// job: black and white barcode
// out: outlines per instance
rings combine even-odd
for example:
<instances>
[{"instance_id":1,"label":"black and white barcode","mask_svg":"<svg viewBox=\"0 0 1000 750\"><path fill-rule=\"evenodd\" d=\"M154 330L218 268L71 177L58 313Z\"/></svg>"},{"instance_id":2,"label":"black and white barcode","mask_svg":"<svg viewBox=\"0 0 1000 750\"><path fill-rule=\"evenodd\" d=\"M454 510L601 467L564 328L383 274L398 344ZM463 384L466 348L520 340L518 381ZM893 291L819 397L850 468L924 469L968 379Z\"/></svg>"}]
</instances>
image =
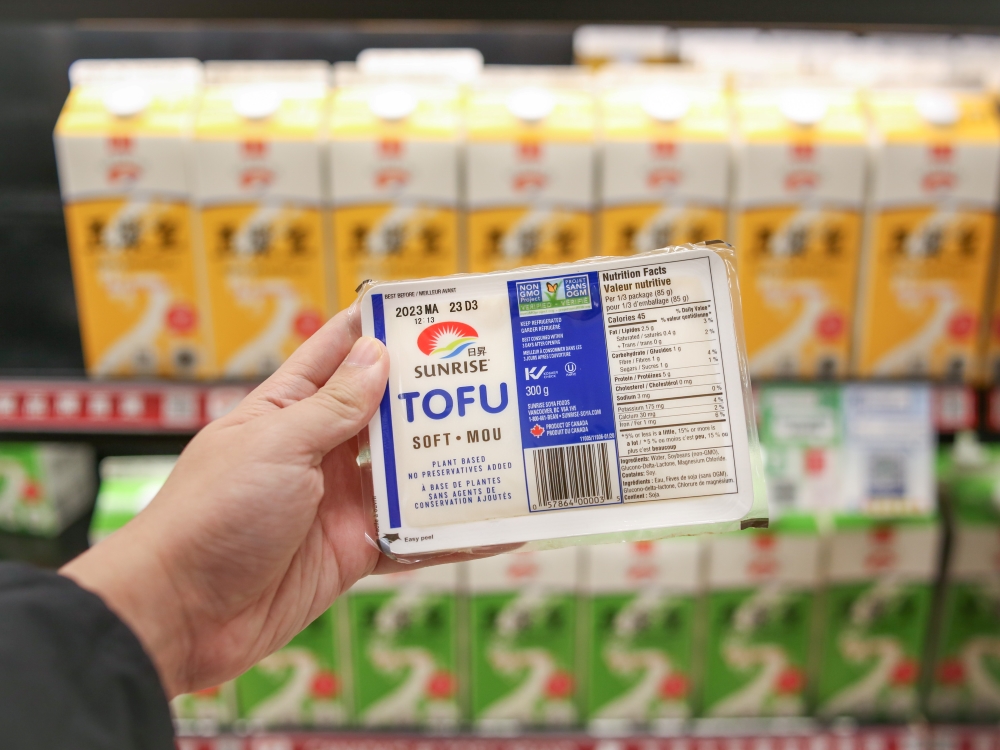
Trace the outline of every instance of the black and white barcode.
<instances>
[{"instance_id":1,"label":"black and white barcode","mask_svg":"<svg viewBox=\"0 0 1000 750\"><path fill-rule=\"evenodd\" d=\"M612 480L609 462L608 442L596 442L532 450L535 485L535 498L539 508L549 507L569 501L587 500L589 504L612 500Z\"/></svg>"}]
</instances>

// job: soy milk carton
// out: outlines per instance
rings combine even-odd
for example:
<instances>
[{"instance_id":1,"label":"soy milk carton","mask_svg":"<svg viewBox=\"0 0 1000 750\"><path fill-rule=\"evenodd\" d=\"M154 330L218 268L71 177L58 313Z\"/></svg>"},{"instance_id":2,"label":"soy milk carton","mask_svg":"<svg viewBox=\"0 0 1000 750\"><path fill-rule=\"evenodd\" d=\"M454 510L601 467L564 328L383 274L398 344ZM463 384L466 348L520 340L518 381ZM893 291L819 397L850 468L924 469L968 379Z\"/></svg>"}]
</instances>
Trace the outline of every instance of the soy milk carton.
<instances>
[{"instance_id":1,"label":"soy milk carton","mask_svg":"<svg viewBox=\"0 0 1000 750\"><path fill-rule=\"evenodd\" d=\"M950 489L953 522L950 558L947 563L942 618L930 683L928 711L937 721L995 721L1000 715L1000 504L997 500L1000 483L1000 452L995 445L981 446L963 436L957 441L954 457L945 462L946 482Z\"/></svg>"},{"instance_id":2,"label":"soy milk carton","mask_svg":"<svg viewBox=\"0 0 1000 750\"><path fill-rule=\"evenodd\" d=\"M808 685L810 642L813 626L815 590L819 581L820 539L815 519L806 514L788 514L767 530L754 530L714 537L708 541L707 643L702 705L703 716L719 718L804 715L809 710Z\"/></svg>"},{"instance_id":3,"label":"soy milk carton","mask_svg":"<svg viewBox=\"0 0 1000 750\"><path fill-rule=\"evenodd\" d=\"M502 730L525 726L570 727L580 720L577 702L577 583L579 572L579 554L577 549L563 548L558 550L512 553L471 562L468 566L471 710L472 722L483 729Z\"/></svg>"},{"instance_id":4,"label":"soy milk carton","mask_svg":"<svg viewBox=\"0 0 1000 750\"><path fill-rule=\"evenodd\" d=\"M467 153L465 180L467 208L467 231L468 271L483 272L536 264L566 262L592 255L593 232L595 104L587 76L583 71L555 68L487 68L469 96L466 107Z\"/></svg>"},{"instance_id":5,"label":"soy milk carton","mask_svg":"<svg viewBox=\"0 0 1000 750\"><path fill-rule=\"evenodd\" d=\"M817 696L820 717L850 716L868 720L905 720L916 715L922 660L926 644L935 574L938 563L939 528L934 518L887 521L856 515L837 516L829 541L822 622L823 626Z\"/></svg>"},{"instance_id":6,"label":"soy milk carton","mask_svg":"<svg viewBox=\"0 0 1000 750\"><path fill-rule=\"evenodd\" d=\"M330 131L332 163L332 214L338 305L344 308L355 300L357 286L366 279L389 280L449 275L460 271L459 190L461 103L459 86L442 79L366 76L347 70L337 72L338 88L333 92Z\"/></svg>"},{"instance_id":7,"label":"soy milk carton","mask_svg":"<svg viewBox=\"0 0 1000 750\"><path fill-rule=\"evenodd\" d=\"M344 725L349 715L343 674L338 654L336 610L332 607L308 625L285 646L266 657L235 680L235 687L239 717L249 728L290 727L330 727Z\"/></svg>"},{"instance_id":8,"label":"soy milk carton","mask_svg":"<svg viewBox=\"0 0 1000 750\"><path fill-rule=\"evenodd\" d=\"M71 92L56 125L54 137L86 367L93 377L203 377L210 371L203 293L193 251L188 159L202 70L197 60L81 60L70 66Z\"/></svg>"},{"instance_id":9,"label":"soy milk carton","mask_svg":"<svg viewBox=\"0 0 1000 750\"><path fill-rule=\"evenodd\" d=\"M0 530L46 537L54 537L87 511L93 499L96 486L94 448L88 444L56 443L0 442Z\"/></svg>"},{"instance_id":10,"label":"soy milk carton","mask_svg":"<svg viewBox=\"0 0 1000 750\"><path fill-rule=\"evenodd\" d=\"M178 735L210 735L233 724L237 717L235 681L229 681L219 685L176 696L170 703L171 713L174 719Z\"/></svg>"},{"instance_id":11,"label":"soy milk carton","mask_svg":"<svg viewBox=\"0 0 1000 750\"><path fill-rule=\"evenodd\" d=\"M843 492L844 450L844 436L842 388L835 385L765 385L761 389L759 397L761 419L760 438L764 455L769 507L774 515L799 511L819 516L837 507Z\"/></svg>"},{"instance_id":12,"label":"soy milk carton","mask_svg":"<svg viewBox=\"0 0 1000 750\"><path fill-rule=\"evenodd\" d=\"M147 506L161 489L177 460L176 456L154 456L112 456L102 459L99 468L100 484L89 531L90 545L96 544L127 524Z\"/></svg>"},{"instance_id":13,"label":"soy milk carton","mask_svg":"<svg viewBox=\"0 0 1000 750\"><path fill-rule=\"evenodd\" d=\"M609 725L641 726L666 720L682 720L692 715L695 638L700 555L700 542L689 537L661 541L600 545L586 548L585 623L587 632L585 685L587 717L594 726Z\"/></svg>"},{"instance_id":14,"label":"soy milk carton","mask_svg":"<svg viewBox=\"0 0 1000 750\"><path fill-rule=\"evenodd\" d=\"M598 252L602 255L625 255L677 244L725 238L730 166L730 106L719 77L681 75L660 70L612 69L601 76L599 101L601 148L599 235Z\"/></svg>"},{"instance_id":15,"label":"soy milk carton","mask_svg":"<svg viewBox=\"0 0 1000 750\"><path fill-rule=\"evenodd\" d=\"M206 84L196 125L193 170L202 254L207 277L217 375L226 378L257 378L270 374L305 339L320 327L329 313L326 244L321 208L324 196L325 149L323 143L328 65L314 62L221 63L206 64Z\"/></svg>"},{"instance_id":16,"label":"soy milk carton","mask_svg":"<svg viewBox=\"0 0 1000 750\"><path fill-rule=\"evenodd\" d=\"M838 377L847 373L857 271L861 247L867 161L866 130L860 99L853 89L818 85L785 87L766 85L745 87L734 94L737 125L732 231L739 258L738 268L751 374L762 377Z\"/></svg>"},{"instance_id":17,"label":"soy milk carton","mask_svg":"<svg viewBox=\"0 0 1000 750\"><path fill-rule=\"evenodd\" d=\"M457 602L459 566L452 564L363 578L353 587L347 597L350 626L351 659L354 689L354 723L363 727L431 727L439 730L457 727L460 721L458 666L458 625Z\"/></svg>"},{"instance_id":18,"label":"soy milk carton","mask_svg":"<svg viewBox=\"0 0 1000 750\"><path fill-rule=\"evenodd\" d=\"M873 190L867 252L863 272L863 315L859 318L857 374L869 377L928 377L964 381L974 376L974 359L985 301L994 237L1000 160L1000 129L993 101L983 94L941 89L929 91L875 90L868 97L876 139Z\"/></svg>"}]
</instances>

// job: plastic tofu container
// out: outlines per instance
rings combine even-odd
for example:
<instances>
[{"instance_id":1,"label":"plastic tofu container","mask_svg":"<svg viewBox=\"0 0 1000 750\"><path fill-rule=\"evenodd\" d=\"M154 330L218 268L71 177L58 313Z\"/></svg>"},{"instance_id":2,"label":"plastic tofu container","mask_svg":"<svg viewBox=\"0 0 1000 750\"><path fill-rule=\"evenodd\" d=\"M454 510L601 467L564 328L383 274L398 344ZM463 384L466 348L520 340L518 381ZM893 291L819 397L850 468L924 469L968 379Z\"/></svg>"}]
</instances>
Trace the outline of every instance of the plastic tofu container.
<instances>
[{"instance_id":1,"label":"plastic tofu container","mask_svg":"<svg viewBox=\"0 0 1000 750\"><path fill-rule=\"evenodd\" d=\"M368 283L359 291L363 333L383 340L390 354L390 378L379 411L369 425L369 450L362 447L361 466L371 468L368 497L373 521L369 537L390 558L413 562L451 552L512 548L536 549L736 530L767 525L767 508L747 365L733 249L722 242L674 247L632 257L592 258L574 263L410 281Z\"/></svg>"}]
</instances>

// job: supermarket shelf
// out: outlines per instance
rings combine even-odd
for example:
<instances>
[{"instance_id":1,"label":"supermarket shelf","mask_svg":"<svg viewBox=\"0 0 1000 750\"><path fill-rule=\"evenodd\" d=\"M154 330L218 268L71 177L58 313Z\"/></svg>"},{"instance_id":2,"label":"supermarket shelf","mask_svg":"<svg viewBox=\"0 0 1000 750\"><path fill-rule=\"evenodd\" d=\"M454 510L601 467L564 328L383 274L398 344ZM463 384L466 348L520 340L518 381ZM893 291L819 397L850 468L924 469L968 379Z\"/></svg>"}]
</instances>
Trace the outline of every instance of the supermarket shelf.
<instances>
[{"instance_id":1,"label":"supermarket shelf","mask_svg":"<svg viewBox=\"0 0 1000 750\"><path fill-rule=\"evenodd\" d=\"M209 422L227 413L253 388L249 384L122 383L79 380L0 380L0 433L89 433L192 434Z\"/></svg>"},{"instance_id":2,"label":"supermarket shelf","mask_svg":"<svg viewBox=\"0 0 1000 750\"><path fill-rule=\"evenodd\" d=\"M178 750L505 750L510 747L519 750L926 750L997 750L1000 746L1000 726L931 726L911 725L789 732L734 732L730 734L687 734L672 736L644 736L608 737L579 734L528 734L507 738L466 735L448 736L430 736L419 734L333 733L273 733L247 736L221 735L210 737L180 737L177 741ZM735 727L754 722L734 721Z\"/></svg>"},{"instance_id":3,"label":"supermarket shelf","mask_svg":"<svg viewBox=\"0 0 1000 750\"><path fill-rule=\"evenodd\" d=\"M0 379L0 433L131 434L189 435L232 409L253 388L251 384L192 384L160 381L146 382L93 381L81 379ZM938 433L951 434L962 430L977 429L1000 433L1000 387L981 393L967 385L936 385L934 395L934 422ZM980 403L987 404L981 416Z\"/></svg>"}]
</instances>

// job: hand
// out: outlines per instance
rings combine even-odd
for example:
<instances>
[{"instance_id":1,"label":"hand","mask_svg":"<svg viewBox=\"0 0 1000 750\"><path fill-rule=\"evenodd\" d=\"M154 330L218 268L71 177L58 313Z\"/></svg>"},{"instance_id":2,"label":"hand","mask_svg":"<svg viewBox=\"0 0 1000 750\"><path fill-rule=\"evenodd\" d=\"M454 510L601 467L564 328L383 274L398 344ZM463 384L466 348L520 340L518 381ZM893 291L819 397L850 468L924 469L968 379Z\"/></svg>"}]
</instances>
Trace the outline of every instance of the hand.
<instances>
[{"instance_id":1,"label":"hand","mask_svg":"<svg viewBox=\"0 0 1000 750\"><path fill-rule=\"evenodd\" d=\"M153 660L168 696L210 686L235 676L286 643L362 576L398 567L364 539L367 524L357 463L357 435L374 415L386 386L390 363L382 343L370 337L360 338L360 314L356 306L337 315L301 346L275 374L251 393L232 413L209 424L187 446L166 483L148 507L126 526L64 567L61 572L97 594L132 628ZM444 562L470 557L455 554L435 561Z\"/></svg>"}]
</instances>

